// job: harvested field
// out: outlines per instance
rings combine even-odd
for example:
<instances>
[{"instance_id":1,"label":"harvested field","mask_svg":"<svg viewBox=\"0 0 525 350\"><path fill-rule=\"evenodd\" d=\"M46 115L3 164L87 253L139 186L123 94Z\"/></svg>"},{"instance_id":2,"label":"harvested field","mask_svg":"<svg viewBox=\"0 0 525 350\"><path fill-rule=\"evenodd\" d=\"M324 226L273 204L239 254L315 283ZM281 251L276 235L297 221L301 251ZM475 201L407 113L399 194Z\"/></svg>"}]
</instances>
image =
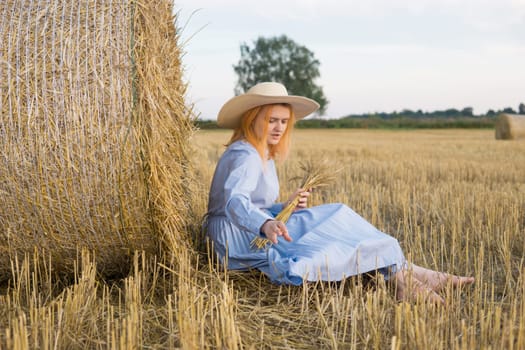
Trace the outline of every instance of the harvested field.
<instances>
[{"instance_id":1,"label":"harvested field","mask_svg":"<svg viewBox=\"0 0 525 350\"><path fill-rule=\"evenodd\" d=\"M491 131L438 130L419 131L301 130L295 134L296 142L288 163L279 167L283 197L294 191L296 183L290 179L301 173L296 166L306 159L327 159L345 167L336 182L313 195L313 203L344 201L377 226L398 238L407 256L413 261L427 267L476 276L476 284L462 290L443 290L447 307L437 307L423 302L399 303L394 300L391 285L372 278L351 278L340 284L306 284L300 287L275 286L257 272L224 272L201 253L197 262L192 256L194 250L179 250L176 265L169 259L138 253L133 260L130 276L117 280L102 279L95 274L93 258L84 252L75 279L68 285L58 285L48 273L50 267L44 262L16 265L13 280L0 297L0 324L6 330L0 337L1 347L16 348L130 348L240 348L348 349L421 348L432 349L523 348L525 344L525 268L524 264L525 236L525 144L520 142L498 142ZM195 170L204 185L192 196L197 213L193 218L196 228L205 211L207 187L216 161L230 133L221 131L202 131L193 136ZM193 230L194 244L202 248L199 231Z\"/></svg>"}]
</instances>

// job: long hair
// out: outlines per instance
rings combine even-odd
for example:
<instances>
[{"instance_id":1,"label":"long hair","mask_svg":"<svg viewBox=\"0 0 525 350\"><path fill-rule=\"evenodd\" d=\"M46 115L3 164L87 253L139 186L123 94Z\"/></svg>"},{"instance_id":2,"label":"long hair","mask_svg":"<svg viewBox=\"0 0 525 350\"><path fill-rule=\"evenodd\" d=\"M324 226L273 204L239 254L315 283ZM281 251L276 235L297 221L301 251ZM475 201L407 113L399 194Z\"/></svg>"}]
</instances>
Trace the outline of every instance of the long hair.
<instances>
[{"instance_id":1,"label":"long hair","mask_svg":"<svg viewBox=\"0 0 525 350\"><path fill-rule=\"evenodd\" d=\"M245 112L241 118L241 122L239 126L235 128L232 136L226 146L228 146L237 141L244 139L255 147L264 163L268 159L277 159L281 161L285 160L289 152L291 140L291 134L295 121L295 117L291 105L287 104L272 104L270 105L257 106ZM288 108L290 113L290 119L288 120L287 127L278 144L274 145L267 145L268 126L273 106L282 105ZM264 128L259 138L255 131L255 120L259 114L266 106Z\"/></svg>"}]
</instances>

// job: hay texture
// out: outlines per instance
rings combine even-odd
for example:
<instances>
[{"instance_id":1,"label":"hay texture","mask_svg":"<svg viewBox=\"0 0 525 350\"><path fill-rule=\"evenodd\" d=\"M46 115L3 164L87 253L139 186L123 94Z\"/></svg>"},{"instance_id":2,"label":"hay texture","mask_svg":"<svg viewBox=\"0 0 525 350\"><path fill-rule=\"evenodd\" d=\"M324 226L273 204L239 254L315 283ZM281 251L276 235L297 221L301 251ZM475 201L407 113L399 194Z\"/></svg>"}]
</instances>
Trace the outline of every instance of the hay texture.
<instances>
[{"instance_id":1,"label":"hay texture","mask_svg":"<svg viewBox=\"0 0 525 350\"><path fill-rule=\"evenodd\" d=\"M108 274L119 273L126 269L129 256L135 249L156 252L162 247L175 251L185 245L184 227L189 214L188 140L193 131L190 111L184 104L185 85L181 81L181 56L171 3L166 0L113 1L87 0L3 0L0 4L0 196L0 280L9 277L11 259L37 250L50 254L54 267L66 273L71 270L79 248L86 247L94 252L99 269Z\"/></svg>"},{"instance_id":2,"label":"hay texture","mask_svg":"<svg viewBox=\"0 0 525 350\"><path fill-rule=\"evenodd\" d=\"M496 139L500 140L506 140L525 139L525 115L509 114L504 113L499 115L496 121L495 130L495 135Z\"/></svg>"}]
</instances>

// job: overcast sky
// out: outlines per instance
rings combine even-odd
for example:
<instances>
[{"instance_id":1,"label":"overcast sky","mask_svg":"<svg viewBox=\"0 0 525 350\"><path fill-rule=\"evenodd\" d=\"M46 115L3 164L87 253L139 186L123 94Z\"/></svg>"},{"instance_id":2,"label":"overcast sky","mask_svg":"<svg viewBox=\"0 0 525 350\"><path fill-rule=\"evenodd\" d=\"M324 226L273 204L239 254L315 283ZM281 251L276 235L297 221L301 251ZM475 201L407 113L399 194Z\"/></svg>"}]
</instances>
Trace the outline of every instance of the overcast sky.
<instances>
[{"instance_id":1,"label":"overcast sky","mask_svg":"<svg viewBox=\"0 0 525 350\"><path fill-rule=\"evenodd\" d=\"M189 97L202 119L213 119L224 102L234 95L236 76L232 67L240 59L240 43L251 43L260 36L269 37L285 35L311 50L320 62L321 77L315 82L322 86L329 103L326 117L335 118L356 113L400 111L404 109L429 111L456 108L473 107L475 114L485 113L489 109L517 108L520 102L525 102L525 0L263 0L175 0L175 9L178 13L178 26L182 27L181 38L184 44L183 62L186 80L189 84Z\"/></svg>"}]
</instances>

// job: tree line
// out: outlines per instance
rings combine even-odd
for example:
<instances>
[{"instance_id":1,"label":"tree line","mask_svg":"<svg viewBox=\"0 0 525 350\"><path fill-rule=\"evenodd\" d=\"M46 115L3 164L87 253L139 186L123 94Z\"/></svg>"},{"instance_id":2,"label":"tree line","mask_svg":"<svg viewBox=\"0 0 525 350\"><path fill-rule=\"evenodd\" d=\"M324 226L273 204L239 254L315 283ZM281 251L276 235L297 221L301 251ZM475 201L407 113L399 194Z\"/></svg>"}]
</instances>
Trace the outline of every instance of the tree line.
<instances>
[{"instance_id":1,"label":"tree line","mask_svg":"<svg viewBox=\"0 0 525 350\"><path fill-rule=\"evenodd\" d=\"M450 128L494 128L497 116L502 111L484 115L463 115L460 110L456 115L452 113L453 109L447 111L423 112L422 113L405 111L401 112L385 113L356 114L336 119L326 119L317 117L300 120L294 126L299 129L316 128L330 128L334 129L341 128L391 129ZM201 129L214 129L218 128L215 120L196 120L196 126Z\"/></svg>"},{"instance_id":2,"label":"tree line","mask_svg":"<svg viewBox=\"0 0 525 350\"><path fill-rule=\"evenodd\" d=\"M466 107L460 110L452 108L450 109L427 112L420 110L414 111L406 109L402 111L388 113L384 112L347 115L336 119L329 119L318 117L312 117L298 121L294 127L301 129L314 128L355 128L378 129L429 129L454 128L477 129L481 128L494 129L497 117L501 113L517 114L525 114L525 104L521 103L517 110L507 107L500 110L496 110L490 109L486 114L474 115L472 107ZM214 120L196 120L196 126L201 129L214 129L219 128Z\"/></svg>"}]
</instances>

